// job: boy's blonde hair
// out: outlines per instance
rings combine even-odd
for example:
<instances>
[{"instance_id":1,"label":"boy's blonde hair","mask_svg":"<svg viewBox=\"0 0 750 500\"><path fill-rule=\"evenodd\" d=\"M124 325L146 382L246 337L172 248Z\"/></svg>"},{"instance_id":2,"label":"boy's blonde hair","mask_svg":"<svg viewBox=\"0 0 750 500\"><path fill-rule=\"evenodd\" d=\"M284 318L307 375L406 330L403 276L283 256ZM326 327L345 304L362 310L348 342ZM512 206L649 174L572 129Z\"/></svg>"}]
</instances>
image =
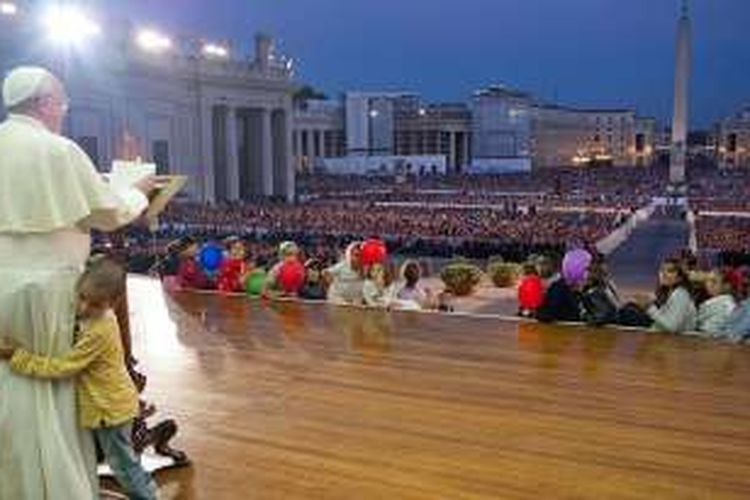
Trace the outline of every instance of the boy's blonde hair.
<instances>
[{"instance_id":1,"label":"boy's blonde hair","mask_svg":"<svg viewBox=\"0 0 750 500\"><path fill-rule=\"evenodd\" d=\"M86 298L88 301L98 305L113 304L124 292L124 286L126 278L125 269L109 257L101 255L90 258L87 264L86 269L80 277L77 284L77 290L80 292L85 290Z\"/></svg>"}]
</instances>

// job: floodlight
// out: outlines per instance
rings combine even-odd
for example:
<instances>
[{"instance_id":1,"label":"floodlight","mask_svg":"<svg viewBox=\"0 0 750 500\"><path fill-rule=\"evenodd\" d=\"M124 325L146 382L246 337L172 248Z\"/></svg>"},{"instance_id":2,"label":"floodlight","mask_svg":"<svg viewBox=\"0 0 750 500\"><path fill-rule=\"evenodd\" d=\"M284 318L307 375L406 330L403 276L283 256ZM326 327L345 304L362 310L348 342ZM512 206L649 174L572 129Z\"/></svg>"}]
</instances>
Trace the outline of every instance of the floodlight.
<instances>
[{"instance_id":1,"label":"floodlight","mask_svg":"<svg viewBox=\"0 0 750 500\"><path fill-rule=\"evenodd\" d=\"M18 8L16 4L11 2L0 2L0 15L9 16L15 16L18 12Z\"/></svg>"},{"instance_id":2,"label":"floodlight","mask_svg":"<svg viewBox=\"0 0 750 500\"><path fill-rule=\"evenodd\" d=\"M63 6L54 6L49 9L43 18L43 22L50 40L57 44L66 45L79 44L92 37L101 34L101 27L81 10L75 6L71 5L65 5Z\"/></svg>"},{"instance_id":3,"label":"floodlight","mask_svg":"<svg viewBox=\"0 0 750 500\"><path fill-rule=\"evenodd\" d=\"M172 46L172 42L169 37L153 30L147 29L139 31L136 37L136 43L144 51L155 53L160 53L170 49Z\"/></svg>"},{"instance_id":4,"label":"floodlight","mask_svg":"<svg viewBox=\"0 0 750 500\"><path fill-rule=\"evenodd\" d=\"M229 51L227 47L218 44L212 43L205 43L202 48L202 54L209 57L222 58L229 58Z\"/></svg>"}]
</instances>

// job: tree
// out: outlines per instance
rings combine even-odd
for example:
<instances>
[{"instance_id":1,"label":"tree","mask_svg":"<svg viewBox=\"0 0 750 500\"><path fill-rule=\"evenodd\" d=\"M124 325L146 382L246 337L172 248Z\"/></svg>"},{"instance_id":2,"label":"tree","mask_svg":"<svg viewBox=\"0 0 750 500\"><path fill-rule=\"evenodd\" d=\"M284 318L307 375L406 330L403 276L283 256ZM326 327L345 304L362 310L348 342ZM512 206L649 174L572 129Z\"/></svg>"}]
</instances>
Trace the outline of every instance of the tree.
<instances>
[{"instance_id":1,"label":"tree","mask_svg":"<svg viewBox=\"0 0 750 500\"><path fill-rule=\"evenodd\" d=\"M317 90L313 87L309 85L302 85L294 94L293 98L295 105L300 106L304 106L304 103L309 100L324 100L328 98L327 95Z\"/></svg>"}]
</instances>

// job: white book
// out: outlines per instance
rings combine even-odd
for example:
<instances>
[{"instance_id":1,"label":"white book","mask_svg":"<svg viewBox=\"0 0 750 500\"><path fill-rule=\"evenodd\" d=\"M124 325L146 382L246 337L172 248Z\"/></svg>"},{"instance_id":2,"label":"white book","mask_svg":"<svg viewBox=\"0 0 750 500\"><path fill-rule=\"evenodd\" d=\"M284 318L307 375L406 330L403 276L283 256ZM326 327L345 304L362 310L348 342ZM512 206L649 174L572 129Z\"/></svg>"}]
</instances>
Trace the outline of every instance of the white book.
<instances>
[{"instance_id":1,"label":"white book","mask_svg":"<svg viewBox=\"0 0 750 500\"><path fill-rule=\"evenodd\" d=\"M146 177L156 175L156 164L152 163L144 163L136 161L113 160L111 173L107 176L112 186L116 189L126 189L133 186L136 183Z\"/></svg>"}]
</instances>

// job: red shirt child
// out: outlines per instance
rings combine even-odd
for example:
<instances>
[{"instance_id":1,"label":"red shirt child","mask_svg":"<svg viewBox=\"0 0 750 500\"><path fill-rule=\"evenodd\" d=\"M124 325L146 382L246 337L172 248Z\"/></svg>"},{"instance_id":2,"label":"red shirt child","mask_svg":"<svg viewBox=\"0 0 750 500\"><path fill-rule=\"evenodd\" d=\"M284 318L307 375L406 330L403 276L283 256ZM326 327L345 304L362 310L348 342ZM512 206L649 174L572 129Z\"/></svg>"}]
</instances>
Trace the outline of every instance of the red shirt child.
<instances>
[{"instance_id":1,"label":"red shirt child","mask_svg":"<svg viewBox=\"0 0 750 500\"><path fill-rule=\"evenodd\" d=\"M220 267L217 279L217 290L224 293L232 293L245 291L245 280L249 271L249 267L246 261L246 251L244 243L237 238L232 238L227 243L229 251L229 256L224 259Z\"/></svg>"},{"instance_id":2,"label":"red shirt child","mask_svg":"<svg viewBox=\"0 0 750 500\"><path fill-rule=\"evenodd\" d=\"M177 277L180 287L187 289L207 289L211 285L208 277L203 270L198 262L196 257L199 250L197 243L191 243L180 253L180 259L177 273Z\"/></svg>"},{"instance_id":3,"label":"red shirt child","mask_svg":"<svg viewBox=\"0 0 750 500\"><path fill-rule=\"evenodd\" d=\"M544 301L544 285L543 281L537 272L536 267L532 264L526 264L524 267L524 275L519 284L518 291L519 315L526 317L530 317L534 315L536 311Z\"/></svg>"}]
</instances>

